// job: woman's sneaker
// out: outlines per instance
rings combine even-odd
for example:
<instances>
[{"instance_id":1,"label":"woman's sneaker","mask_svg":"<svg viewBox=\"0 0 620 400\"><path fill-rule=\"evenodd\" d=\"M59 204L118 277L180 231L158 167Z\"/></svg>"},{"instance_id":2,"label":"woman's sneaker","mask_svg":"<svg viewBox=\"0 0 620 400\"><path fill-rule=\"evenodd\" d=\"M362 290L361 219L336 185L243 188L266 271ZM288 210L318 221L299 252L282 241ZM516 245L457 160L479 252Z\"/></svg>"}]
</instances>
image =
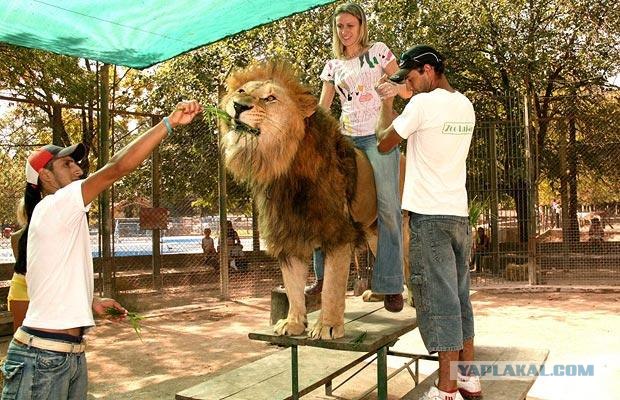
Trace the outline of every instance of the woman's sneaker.
<instances>
[{"instance_id":1,"label":"woman's sneaker","mask_svg":"<svg viewBox=\"0 0 620 400\"><path fill-rule=\"evenodd\" d=\"M419 400L464 400L458 390L456 392L450 393L444 392L439 390L436 386L432 386L427 393L424 394Z\"/></svg>"},{"instance_id":2,"label":"woman's sneaker","mask_svg":"<svg viewBox=\"0 0 620 400\"><path fill-rule=\"evenodd\" d=\"M478 400L482 398L482 394L480 381L478 376L464 376L457 372L457 386L460 393L465 400Z\"/></svg>"}]
</instances>

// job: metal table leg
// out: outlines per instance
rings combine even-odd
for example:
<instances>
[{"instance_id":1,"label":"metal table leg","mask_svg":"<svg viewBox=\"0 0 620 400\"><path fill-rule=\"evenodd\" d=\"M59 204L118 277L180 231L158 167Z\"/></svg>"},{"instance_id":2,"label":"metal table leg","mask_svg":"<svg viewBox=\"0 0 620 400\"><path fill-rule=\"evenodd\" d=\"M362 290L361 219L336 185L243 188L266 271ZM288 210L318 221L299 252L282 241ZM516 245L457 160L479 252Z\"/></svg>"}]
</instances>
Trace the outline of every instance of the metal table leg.
<instances>
[{"instance_id":1,"label":"metal table leg","mask_svg":"<svg viewBox=\"0 0 620 400\"><path fill-rule=\"evenodd\" d=\"M298 345L291 345L291 366L292 388L292 400L299 400L299 393L298 370Z\"/></svg>"},{"instance_id":2,"label":"metal table leg","mask_svg":"<svg viewBox=\"0 0 620 400\"><path fill-rule=\"evenodd\" d=\"M387 346L385 346L380 348L377 352L377 380L378 400L387 400Z\"/></svg>"}]
</instances>

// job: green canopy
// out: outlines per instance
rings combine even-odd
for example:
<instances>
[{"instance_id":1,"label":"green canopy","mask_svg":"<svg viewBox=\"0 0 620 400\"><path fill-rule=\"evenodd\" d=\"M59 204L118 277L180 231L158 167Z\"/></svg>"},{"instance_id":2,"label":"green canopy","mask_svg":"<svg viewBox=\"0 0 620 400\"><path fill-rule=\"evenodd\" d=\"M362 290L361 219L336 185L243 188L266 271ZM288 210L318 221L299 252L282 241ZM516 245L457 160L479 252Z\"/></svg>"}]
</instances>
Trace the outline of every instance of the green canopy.
<instances>
[{"instance_id":1,"label":"green canopy","mask_svg":"<svg viewBox=\"0 0 620 400\"><path fill-rule=\"evenodd\" d=\"M15 45L46 50L56 53L97 60L108 63L142 69L234 34L321 5L330 3L335 0L106 0L1 0L0 15L0 41Z\"/></svg>"}]
</instances>

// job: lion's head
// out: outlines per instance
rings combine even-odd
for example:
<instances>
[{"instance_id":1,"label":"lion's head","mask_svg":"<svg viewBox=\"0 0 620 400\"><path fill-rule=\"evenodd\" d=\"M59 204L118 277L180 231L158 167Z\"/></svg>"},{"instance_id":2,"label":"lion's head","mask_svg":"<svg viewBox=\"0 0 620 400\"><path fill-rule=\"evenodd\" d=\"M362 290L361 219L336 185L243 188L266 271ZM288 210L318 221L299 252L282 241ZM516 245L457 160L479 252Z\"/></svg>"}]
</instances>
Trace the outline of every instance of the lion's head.
<instances>
[{"instance_id":1,"label":"lion's head","mask_svg":"<svg viewBox=\"0 0 620 400\"><path fill-rule=\"evenodd\" d=\"M281 176L289 167L305 134L305 119L311 116L317 110L317 101L307 88L301 85L291 65L283 62L265 62L233 73L227 81L228 92L222 100L220 107L233 118L223 126L223 148L226 165L238 179L266 183Z\"/></svg>"}]
</instances>

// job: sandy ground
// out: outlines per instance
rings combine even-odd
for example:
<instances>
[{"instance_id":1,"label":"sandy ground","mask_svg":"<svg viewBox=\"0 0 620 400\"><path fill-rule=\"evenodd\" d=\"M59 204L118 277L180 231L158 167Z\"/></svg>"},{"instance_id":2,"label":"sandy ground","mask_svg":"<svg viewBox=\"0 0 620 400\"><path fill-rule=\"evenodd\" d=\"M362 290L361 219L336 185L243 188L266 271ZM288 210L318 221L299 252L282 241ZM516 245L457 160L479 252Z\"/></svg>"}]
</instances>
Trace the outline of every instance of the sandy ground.
<instances>
[{"instance_id":1,"label":"sandy ground","mask_svg":"<svg viewBox=\"0 0 620 400\"><path fill-rule=\"evenodd\" d=\"M269 298L230 302L207 301L190 305L157 310L145 314L146 318L142 323L142 343L129 325L103 322L90 333L88 355L90 386L88 399L174 399L175 393L200 383L209 375L232 369L280 349L247 338L248 332L266 325L269 320ZM570 378L540 377L527 397L532 400L601 399L619 399L616 382L620 379L620 341L617 333L620 329L620 293L562 292L498 294L478 292L473 302L476 315L476 344L493 346L520 346L546 348L551 351L546 364L594 364L594 376ZM358 396L375 381L375 372L372 366L335 391L336 398L349 399ZM413 387L412 380L408 373L402 372L389 382L390 399L398 399ZM395 348L410 352L425 353L419 334L415 331L402 337ZM313 399L333 399L319 389L304 398ZM403 360L391 356L387 366L396 368L403 364ZM435 366L428 361L421 365L421 373L430 373ZM402 312L413 312L408 307ZM373 393L368 399L377 398Z\"/></svg>"}]
</instances>

